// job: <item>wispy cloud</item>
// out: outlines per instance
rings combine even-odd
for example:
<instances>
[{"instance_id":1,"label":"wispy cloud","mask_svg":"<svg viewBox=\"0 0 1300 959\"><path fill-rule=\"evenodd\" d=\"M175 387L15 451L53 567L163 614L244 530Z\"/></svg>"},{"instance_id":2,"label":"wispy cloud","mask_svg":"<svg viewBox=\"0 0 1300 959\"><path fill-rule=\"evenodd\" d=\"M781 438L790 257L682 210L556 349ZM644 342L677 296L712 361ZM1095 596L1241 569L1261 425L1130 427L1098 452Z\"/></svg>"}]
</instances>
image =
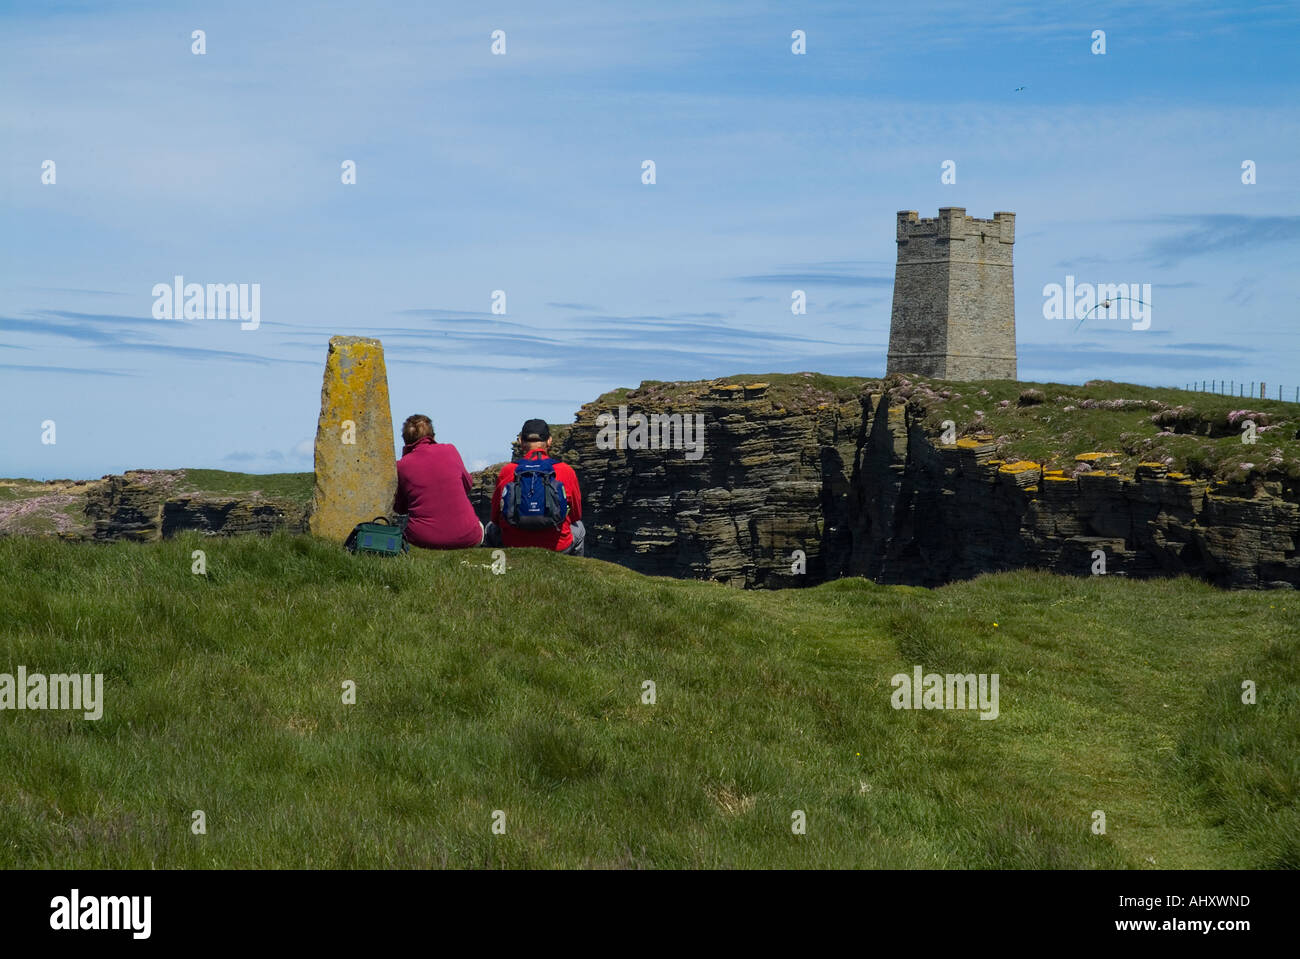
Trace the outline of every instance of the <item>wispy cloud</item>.
<instances>
[{"instance_id":1,"label":"wispy cloud","mask_svg":"<svg viewBox=\"0 0 1300 959\"><path fill-rule=\"evenodd\" d=\"M465 318L488 319L499 319L499 315L488 312L438 309L432 308L416 308L396 311L398 315L415 316L431 319L458 319Z\"/></svg>"},{"instance_id":2,"label":"wispy cloud","mask_svg":"<svg viewBox=\"0 0 1300 959\"><path fill-rule=\"evenodd\" d=\"M740 282L791 285L810 285L865 287L892 287L894 280L893 276L870 276L857 274L814 272L784 272L742 276L734 278Z\"/></svg>"},{"instance_id":3,"label":"wispy cloud","mask_svg":"<svg viewBox=\"0 0 1300 959\"><path fill-rule=\"evenodd\" d=\"M319 363L289 359L281 357L268 357L245 353L196 347L186 347L158 344L111 343L103 345L102 349L137 354L149 354L162 356L174 359L200 360L204 361L219 360L267 365L282 363L320 367Z\"/></svg>"},{"instance_id":4,"label":"wispy cloud","mask_svg":"<svg viewBox=\"0 0 1300 959\"><path fill-rule=\"evenodd\" d=\"M43 365L32 365L0 364L0 369L16 372L26 372L44 374L55 373L82 376L130 377L139 375L131 372L102 369L93 369Z\"/></svg>"},{"instance_id":5,"label":"wispy cloud","mask_svg":"<svg viewBox=\"0 0 1300 959\"><path fill-rule=\"evenodd\" d=\"M132 294L115 291L58 287L48 287L26 286L11 288L17 290L33 292L93 296L128 296Z\"/></svg>"},{"instance_id":6,"label":"wispy cloud","mask_svg":"<svg viewBox=\"0 0 1300 959\"><path fill-rule=\"evenodd\" d=\"M1204 368L1207 362L1197 349L1182 354L1172 347L1155 352L1136 350L1117 350L1076 345L1021 344L1019 348L1019 369L1022 377L1028 378L1028 374L1035 370L1058 371L1092 370L1096 371L1147 368L1177 371L1180 375ZM1214 369L1241 369L1249 366L1251 362L1246 357L1222 354L1213 359Z\"/></svg>"},{"instance_id":7,"label":"wispy cloud","mask_svg":"<svg viewBox=\"0 0 1300 959\"><path fill-rule=\"evenodd\" d=\"M1177 225L1181 231L1176 235L1157 239L1149 244L1144 257L1159 267L1175 267L1190 258L1225 252L1246 253L1272 247L1289 247L1300 243L1300 215L1278 216L1231 214L1199 214L1158 217L1155 222Z\"/></svg>"},{"instance_id":8,"label":"wispy cloud","mask_svg":"<svg viewBox=\"0 0 1300 959\"><path fill-rule=\"evenodd\" d=\"M0 330L77 340L85 342L107 345L121 342L122 338L120 331L105 330L91 324L79 323L55 322L48 320L35 320L10 317L0 317ZM156 339L155 337L144 334L138 334L141 338Z\"/></svg>"},{"instance_id":9,"label":"wispy cloud","mask_svg":"<svg viewBox=\"0 0 1300 959\"><path fill-rule=\"evenodd\" d=\"M131 329L143 326L178 328L193 327L192 323L177 319L161 320L150 316L146 317L116 314L85 313L60 310L43 309L34 312L39 315L65 320L106 325Z\"/></svg>"},{"instance_id":10,"label":"wispy cloud","mask_svg":"<svg viewBox=\"0 0 1300 959\"><path fill-rule=\"evenodd\" d=\"M1260 282L1258 277L1243 277L1238 279L1226 298L1227 302L1239 307L1249 304L1254 298L1256 288Z\"/></svg>"}]
</instances>

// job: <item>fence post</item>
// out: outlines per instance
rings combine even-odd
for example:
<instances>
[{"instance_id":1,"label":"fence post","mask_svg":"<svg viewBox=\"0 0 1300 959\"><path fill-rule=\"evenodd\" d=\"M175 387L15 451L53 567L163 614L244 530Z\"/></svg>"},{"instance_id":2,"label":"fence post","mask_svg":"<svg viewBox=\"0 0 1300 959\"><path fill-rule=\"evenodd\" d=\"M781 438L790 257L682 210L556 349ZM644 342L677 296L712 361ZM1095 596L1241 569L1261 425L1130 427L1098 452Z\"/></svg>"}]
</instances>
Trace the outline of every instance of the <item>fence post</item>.
<instances>
[{"instance_id":1,"label":"fence post","mask_svg":"<svg viewBox=\"0 0 1300 959\"><path fill-rule=\"evenodd\" d=\"M1260 391L1259 398L1266 399L1266 384L1263 380L1260 383Z\"/></svg>"}]
</instances>

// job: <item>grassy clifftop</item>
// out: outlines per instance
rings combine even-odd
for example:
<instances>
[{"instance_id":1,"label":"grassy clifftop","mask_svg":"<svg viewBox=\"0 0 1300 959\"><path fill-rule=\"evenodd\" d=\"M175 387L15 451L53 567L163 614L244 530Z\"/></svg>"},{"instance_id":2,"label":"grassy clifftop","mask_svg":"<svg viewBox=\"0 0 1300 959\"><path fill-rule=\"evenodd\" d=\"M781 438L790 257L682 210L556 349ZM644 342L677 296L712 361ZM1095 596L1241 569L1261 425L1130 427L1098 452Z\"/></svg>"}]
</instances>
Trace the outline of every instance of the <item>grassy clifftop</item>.
<instances>
[{"instance_id":1,"label":"grassy clifftop","mask_svg":"<svg viewBox=\"0 0 1300 959\"><path fill-rule=\"evenodd\" d=\"M62 712L0 712L0 867L754 866L759 867L1300 867L1300 608L1282 593L1225 593L1191 580L1133 581L1021 573L987 576L932 591L849 580L780 594L645 577L614 565L526 550L509 552L507 572L495 576L485 549L367 561L305 536L208 540L189 533L169 541L96 546L12 537L0 541L0 672L103 672L105 706L99 722ZM919 665L927 671L1000 674L1000 713L892 710L890 677ZM192 574L192 550L207 550L207 576ZM1257 683L1258 704L1240 703L1244 679ZM206 812L208 835L190 832L193 810ZM791 834L792 811L805 811L807 835ZM343 681L356 682L356 705L341 703ZM1106 813L1106 835L1091 832L1094 810ZM492 834L493 811L505 811L506 834ZM642 703L645 680L656 683L656 703Z\"/></svg>"},{"instance_id":2,"label":"grassy clifftop","mask_svg":"<svg viewBox=\"0 0 1300 959\"><path fill-rule=\"evenodd\" d=\"M108 480L54 480L45 482L23 479L0 479L0 535L48 535L75 538L89 536L94 526L85 513L88 498L101 489ZM206 469L135 470L141 482L171 496L194 494L213 499L237 499L250 502L281 501L303 507L310 502L313 486L313 473L252 474Z\"/></svg>"},{"instance_id":3,"label":"grassy clifftop","mask_svg":"<svg viewBox=\"0 0 1300 959\"><path fill-rule=\"evenodd\" d=\"M764 409L803 410L858 401L860 394L886 391L894 404L907 404L937 444L947 421L953 422L956 437L991 436L1003 461L1031 461L1069 473L1086 469L1114 470L1131 476L1139 463L1155 463L1200 479L1239 484L1271 479L1300 482L1300 405L1272 400L1249 399L1096 380L1083 385L997 380L961 383L898 375L878 379L799 374L739 374L711 381L681 382L646 381L638 387L611 391L587 406L603 411L625 403L640 410L668 409L722 396L731 387L737 400ZM1247 419L1255 424L1254 443L1242 443ZM758 383L766 389L743 389Z\"/></svg>"},{"instance_id":4,"label":"grassy clifftop","mask_svg":"<svg viewBox=\"0 0 1300 959\"><path fill-rule=\"evenodd\" d=\"M1236 484L1268 479L1300 480L1300 406L1285 402L1242 398L1093 380L1083 386L994 380L959 384L891 376L891 396L905 401L923 416L926 428L939 435L944 419L953 421L959 435L987 434L995 438L1001 459L1043 462L1050 469L1074 470L1111 468L1131 476L1138 463L1153 462L1198 478ZM1254 443L1243 442L1248 421L1254 424ZM1114 455L1079 461L1077 456L1097 453Z\"/></svg>"}]
</instances>

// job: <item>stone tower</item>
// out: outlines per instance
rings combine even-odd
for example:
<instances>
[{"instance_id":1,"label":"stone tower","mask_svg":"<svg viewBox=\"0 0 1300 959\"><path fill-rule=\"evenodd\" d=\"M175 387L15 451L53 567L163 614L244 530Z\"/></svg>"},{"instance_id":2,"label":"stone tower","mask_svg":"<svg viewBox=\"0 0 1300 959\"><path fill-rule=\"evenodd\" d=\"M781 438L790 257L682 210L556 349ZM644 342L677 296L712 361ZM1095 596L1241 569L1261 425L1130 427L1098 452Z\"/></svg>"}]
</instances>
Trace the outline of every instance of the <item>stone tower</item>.
<instances>
[{"instance_id":1,"label":"stone tower","mask_svg":"<svg viewBox=\"0 0 1300 959\"><path fill-rule=\"evenodd\" d=\"M897 260L886 373L911 373L949 380L1016 379L1017 371L1013 273L1014 213L997 211L992 220L967 217L963 207L940 208L938 218L918 219L917 211L900 211L897 216Z\"/></svg>"}]
</instances>

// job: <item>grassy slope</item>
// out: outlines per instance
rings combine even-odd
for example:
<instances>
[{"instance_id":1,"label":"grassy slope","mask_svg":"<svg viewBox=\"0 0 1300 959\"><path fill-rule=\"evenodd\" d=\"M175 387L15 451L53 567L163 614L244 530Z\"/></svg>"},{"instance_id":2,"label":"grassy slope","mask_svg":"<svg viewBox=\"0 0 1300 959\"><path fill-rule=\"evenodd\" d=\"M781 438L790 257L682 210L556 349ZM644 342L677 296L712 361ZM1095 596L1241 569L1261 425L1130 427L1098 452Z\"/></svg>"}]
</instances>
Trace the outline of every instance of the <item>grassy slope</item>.
<instances>
[{"instance_id":1,"label":"grassy slope","mask_svg":"<svg viewBox=\"0 0 1300 959\"><path fill-rule=\"evenodd\" d=\"M177 492L202 492L217 496L242 496L256 492L264 497L286 499L304 505L311 500L315 475L311 472L268 474L251 474L218 470L185 468L177 486Z\"/></svg>"},{"instance_id":2,"label":"grassy slope","mask_svg":"<svg viewBox=\"0 0 1300 959\"><path fill-rule=\"evenodd\" d=\"M846 580L801 591L741 592L705 583L645 578L612 564L512 550L506 575L491 574L487 550L421 554L397 561L355 559L304 536L205 541L189 536L161 543L96 546L11 538L0 541L0 670L105 672L107 708L99 723L52 712L0 712L0 866L598 866L1113 867L1300 867L1300 662L1297 599L1278 593L1224 593L1188 580L1067 579L1029 572L991 576L931 591ZM918 664L940 671L999 672L1002 716L891 710L889 676ZM1239 686L1246 677L1259 683L1259 705L1241 706ZM191 574L191 549L207 550L208 577ZM190 834L191 810L206 810L208 835ZM807 811L808 835L791 835L791 810ZM357 705L340 704L342 680L357 681ZM1092 810L1107 812L1107 835L1089 832ZM658 704L639 702L644 679L657 682ZM490 833L492 810L506 810L507 834Z\"/></svg>"}]
</instances>

